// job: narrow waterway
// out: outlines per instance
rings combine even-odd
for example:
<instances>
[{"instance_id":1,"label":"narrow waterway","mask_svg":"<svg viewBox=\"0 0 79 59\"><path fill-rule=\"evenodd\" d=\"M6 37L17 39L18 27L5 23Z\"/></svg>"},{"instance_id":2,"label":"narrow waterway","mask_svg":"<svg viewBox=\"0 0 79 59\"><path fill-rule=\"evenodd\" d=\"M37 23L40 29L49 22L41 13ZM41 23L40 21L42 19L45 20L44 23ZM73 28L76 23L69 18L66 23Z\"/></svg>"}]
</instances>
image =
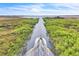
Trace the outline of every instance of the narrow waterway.
<instances>
[{"instance_id":1,"label":"narrow waterway","mask_svg":"<svg viewBox=\"0 0 79 59\"><path fill-rule=\"evenodd\" d=\"M48 47L49 49L52 48L51 44L48 36L47 36L47 32L45 26L44 26L44 21L43 20L42 17L40 17L38 23L35 26L30 40L28 41L28 43L27 43L27 51L28 51L33 48L35 44L35 42L37 38L44 38L44 40L46 41L46 45L48 46L46 48L48 50ZM40 47L42 47L43 50L44 50L44 46L42 45L42 43L40 44ZM38 50L41 51L41 48L37 49ZM51 53L51 55L54 55ZM42 41L39 41L42 42ZM44 54L42 53L43 51L41 53ZM43 43L44 43L44 42ZM26 53L25 53L26 54ZM37 55L38 55L38 54Z\"/></svg>"}]
</instances>

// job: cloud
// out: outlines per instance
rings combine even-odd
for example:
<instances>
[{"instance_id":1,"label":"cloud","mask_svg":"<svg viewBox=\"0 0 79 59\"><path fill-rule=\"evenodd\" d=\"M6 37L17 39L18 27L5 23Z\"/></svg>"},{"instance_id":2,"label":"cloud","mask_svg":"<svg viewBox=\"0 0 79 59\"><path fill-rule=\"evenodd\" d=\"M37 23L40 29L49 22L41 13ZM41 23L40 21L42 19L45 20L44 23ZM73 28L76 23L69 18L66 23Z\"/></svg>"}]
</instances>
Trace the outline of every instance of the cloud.
<instances>
[{"instance_id":1,"label":"cloud","mask_svg":"<svg viewBox=\"0 0 79 59\"><path fill-rule=\"evenodd\" d=\"M74 2L73 4L67 3L52 3L48 4L48 3L43 4L39 3L41 4L37 3L39 4L29 4L31 5L26 4L22 5L24 4L21 5L21 4L13 6L7 7L9 6L1 7L0 8L0 15L6 15L4 14L9 15L41 15L45 14L46 15L51 15L49 14L53 15L64 14L74 14L72 15L76 14L75 15L77 14L78 16L79 12L79 4L77 3L75 4Z\"/></svg>"}]
</instances>

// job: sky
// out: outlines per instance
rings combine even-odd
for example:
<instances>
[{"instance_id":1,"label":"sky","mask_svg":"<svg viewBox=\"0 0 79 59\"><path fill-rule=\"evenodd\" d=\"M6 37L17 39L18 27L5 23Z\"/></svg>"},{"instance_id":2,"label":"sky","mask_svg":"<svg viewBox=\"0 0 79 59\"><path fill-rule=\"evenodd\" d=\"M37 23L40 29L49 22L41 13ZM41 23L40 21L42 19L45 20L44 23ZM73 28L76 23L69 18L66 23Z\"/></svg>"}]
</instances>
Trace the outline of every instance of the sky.
<instances>
[{"instance_id":1,"label":"sky","mask_svg":"<svg viewBox=\"0 0 79 59\"><path fill-rule=\"evenodd\" d=\"M79 15L79 3L0 3L0 15Z\"/></svg>"}]
</instances>

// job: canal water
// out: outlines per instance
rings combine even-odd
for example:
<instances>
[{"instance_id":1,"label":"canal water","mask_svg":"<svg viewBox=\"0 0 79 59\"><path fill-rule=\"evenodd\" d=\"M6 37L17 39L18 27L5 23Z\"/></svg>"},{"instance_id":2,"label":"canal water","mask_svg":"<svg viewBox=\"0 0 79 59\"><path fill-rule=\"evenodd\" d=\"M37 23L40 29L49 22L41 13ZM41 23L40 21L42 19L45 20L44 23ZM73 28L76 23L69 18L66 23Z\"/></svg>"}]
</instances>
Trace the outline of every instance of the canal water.
<instances>
[{"instance_id":1,"label":"canal water","mask_svg":"<svg viewBox=\"0 0 79 59\"><path fill-rule=\"evenodd\" d=\"M20 54L24 56L25 55L26 56L27 52L29 52L29 50L31 50L32 49L34 54L38 56L38 55L41 55L41 54L44 55L43 50L48 54L49 53L49 55L55 55L51 51L48 51L49 50L52 48L52 45L49 38L49 36L47 35L47 32L46 29L44 25L45 22L44 22L42 17L39 18L38 23L35 26L33 30L30 40L27 43L23 51L22 54ZM35 45L35 43L37 38L44 38L45 42L43 42L43 43L46 43L46 45L47 47L46 48L41 48L42 43L40 44ZM34 48L34 46L40 45L40 48ZM36 53L34 53L34 50L37 52L37 54ZM42 51L42 52L39 52L39 51ZM40 53L40 54L38 54L38 52ZM44 45L43 47L45 47ZM33 48L35 49L33 50ZM48 53L46 51L48 51ZM40 50L38 51L38 50ZM45 49L45 50L44 50ZM37 52L38 51L38 52ZM30 54L31 54L31 53Z\"/></svg>"},{"instance_id":2,"label":"canal water","mask_svg":"<svg viewBox=\"0 0 79 59\"><path fill-rule=\"evenodd\" d=\"M27 50L31 49L34 45L34 43L36 39L36 38L40 37L45 39L47 44L47 47L50 48L52 47L48 36L47 37L47 32L45 26L44 27L44 22L42 18L43 17L40 17L38 22L35 26L30 40L27 45Z\"/></svg>"}]
</instances>

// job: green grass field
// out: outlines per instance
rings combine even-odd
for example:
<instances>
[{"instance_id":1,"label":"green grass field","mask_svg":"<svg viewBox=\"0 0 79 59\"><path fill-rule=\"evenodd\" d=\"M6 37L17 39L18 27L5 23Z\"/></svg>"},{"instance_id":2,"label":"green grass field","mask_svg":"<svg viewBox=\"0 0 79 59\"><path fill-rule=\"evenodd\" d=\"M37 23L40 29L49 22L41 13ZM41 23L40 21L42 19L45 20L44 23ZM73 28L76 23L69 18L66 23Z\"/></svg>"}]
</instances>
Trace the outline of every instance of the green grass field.
<instances>
[{"instance_id":1,"label":"green grass field","mask_svg":"<svg viewBox=\"0 0 79 59\"><path fill-rule=\"evenodd\" d=\"M37 19L28 18L30 19L27 18L27 19L22 18L24 19L20 18L18 19L13 19L5 20L7 19L3 20L0 20L0 56L5 56L3 55L10 56L17 55L20 51L25 41L29 39L29 35L31 34L35 24L37 23Z\"/></svg>"},{"instance_id":2,"label":"green grass field","mask_svg":"<svg viewBox=\"0 0 79 59\"><path fill-rule=\"evenodd\" d=\"M44 18L45 22L46 22L45 25L51 40L52 44L54 47L52 50L56 55L65 56L79 56L79 19L58 19L48 18L50 19Z\"/></svg>"}]
</instances>

